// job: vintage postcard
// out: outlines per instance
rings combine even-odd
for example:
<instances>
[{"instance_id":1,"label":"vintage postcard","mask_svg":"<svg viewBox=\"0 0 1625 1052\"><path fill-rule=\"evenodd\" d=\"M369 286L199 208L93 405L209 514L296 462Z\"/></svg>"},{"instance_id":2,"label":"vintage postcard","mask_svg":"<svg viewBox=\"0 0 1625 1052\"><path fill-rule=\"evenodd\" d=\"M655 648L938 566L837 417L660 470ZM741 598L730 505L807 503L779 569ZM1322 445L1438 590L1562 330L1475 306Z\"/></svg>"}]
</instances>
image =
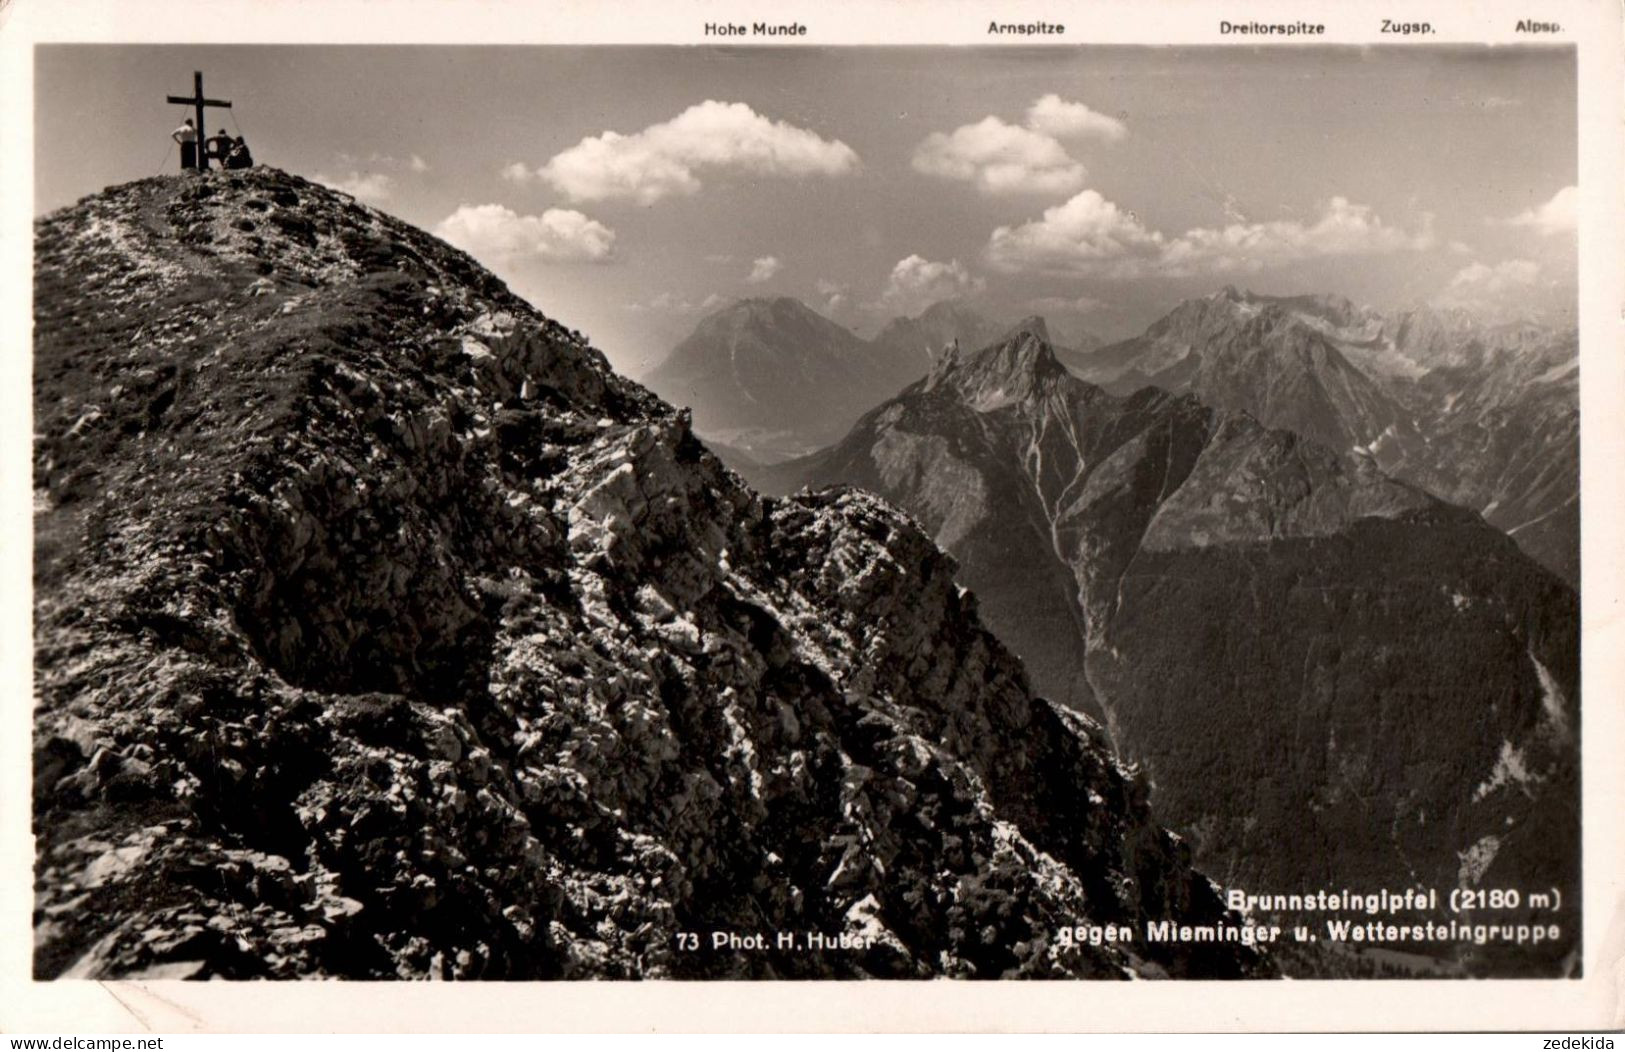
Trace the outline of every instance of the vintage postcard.
<instances>
[{"instance_id":1,"label":"vintage postcard","mask_svg":"<svg viewBox=\"0 0 1625 1052\"><path fill-rule=\"evenodd\" d=\"M17 0L5 12L7 552L7 1029L1589 1029L1619 1025L1621 645L1620 9L1616 5L1132 4L572 5L53 5Z\"/></svg>"}]
</instances>

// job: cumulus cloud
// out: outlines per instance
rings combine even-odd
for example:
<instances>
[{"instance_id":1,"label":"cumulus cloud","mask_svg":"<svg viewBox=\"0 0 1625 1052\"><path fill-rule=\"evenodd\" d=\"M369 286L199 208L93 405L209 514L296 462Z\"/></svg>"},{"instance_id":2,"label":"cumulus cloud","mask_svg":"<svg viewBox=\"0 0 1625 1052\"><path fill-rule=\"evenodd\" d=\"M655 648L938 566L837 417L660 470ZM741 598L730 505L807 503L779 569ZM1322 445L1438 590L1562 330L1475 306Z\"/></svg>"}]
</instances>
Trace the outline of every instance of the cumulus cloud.
<instances>
[{"instance_id":1,"label":"cumulus cloud","mask_svg":"<svg viewBox=\"0 0 1625 1052\"><path fill-rule=\"evenodd\" d=\"M1059 138L1094 137L1109 141L1118 141L1127 135L1127 127L1119 120L1093 110L1084 103L1064 100L1052 92L1035 101L1027 112L1027 127Z\"/></svg>"},{"instance_id":2,"label":"cumulus cloud","mask_svg":"<svg viewBox=\"0 0 1625 1052\"><path fill-rule=\"evenodd\" d=\"M984 194L1025 193L1070 193L1082 187L1087 173L1083 165L1072 158L1062 144L1053 137L988 116L976 124L965 125L949 133L932 133L917 147L911 165L922 174L974 183Z\"/></svg>"},{"instance_id":3,"label":"cumulus cloud","mask_svg":"<svg viewBox=\"0 0 1625 1052\"><path fill-rule=\"evenodd\" d=\"M1004 272L1029 271L1133 277L1154 273L1172 277L1257 271L1318 258L1422 250L1435 245L1429 216L1417 231L1412 231L1386 224L1371 208L1340 197L1331 198L1315 221L1279 220L1252 223L1234 222L1219 228L1194 228L1173 239L1147 227L1091 189L1045 211L1042 218L1017 226L995 228L985 252L990 264Z\"/></svg>"},{"instance_id":4,"label":"cumulus cloud","mask_svg":"<svg viewBox=\"0 0 1625 1052\"><path fill-rule=\"evenodd\" d=\"M1480 262L1475 262L1463 268L1453 276L1440 297L1445 300L1463 302L1487 301L1532 288L1541 275L1541 268L1536 262L1515 258L1490 266Z\"/></svg>"},{"instance_id":5,"label":"cumulus cloud","mask_svg":"<svg viewBox=\"0 0 1625 1052\"><path fill-rule=\"evenodd\" d=\"M854 172L859 164L856 152L839 140L827 140L810 131L764 117L745 104L706 100L665 121L626 135L611 131L583 139L531 173L574 201L593 201L625 197L647 205L670 196L695 194L702 188L700 173L735 174L782 177L839 176Z\"/></svg>"},{"instance_id":6,"label":"cumulus cloud","mask_svg":"<svg viewBox=\"0 0 1625 1052\"><path fill-rule=\"evenodd\" d=\"M317 172L313 176L315 181L349 194L359 200L374 203L383 203L393 196L395 181L393 177L385 173L373 172L363 173L352 170L347 176L334 178Z\"/></svg>"},{"instance_id":7,"label":"cumulus cloud","mask_svg":"<svg viewBox=\"0 0 1625 1052\"><path fill-rule=\"evenodd\" d=\"M463 205L434 228L436 235L484 260L511 262L603 262L612 258L615 238L613 230L577 211L566 209L548 209L539 216L518 214L501 204Z\"/></svg>"},{"instance_id":8,"label":"cumulus cloud","mask_svg":"<svg viewBox=\"0 0 1625 1052\"><path fill-rule=\"evenodd\" d=\"M978 293L985 287L985 281L971 274L957 259L944 262L929 261L915 253L896 263L888 278L886 285L874 307L887 313L915 316L934 303L947 299Z\"/></svg>"},{"instance_id":9,"label":"cumulus cloud","mask_svg":"<svg viewBox=\"0 0 1625 1052\"><path fill-rule=\"evenodd\" d=\"M1369 207L1340 196L1331 198L1316 221L1308 225L1292 219L1252 223L1234 223L1218 229L1196 228L1167 244L1157 265L1172 274L1249 272L1316 258L1424 250L1436 244L1429 217L1425 217L1420 230L1413 232L1387 224Z\"/></svg>"},{"instance_id":10,"label":"cumulus cloud","mask_svg":"<svg viewBox=\"0 0 1625 1052\"><path fill-rule=\"evenodd\" d=\"M1162 235L1143 226L1140 222L1094 190L1085 190L1062 204L1046 209L1041 219L1016 226L996 227L985 250L989 264L1002 271L1078 272L1103 271L1155 257L1165 247Z\"/></svg>"},{"instance_id":11,"label":"cumulus cloud","mask_svg":"<svg viewBox=\"0 0 1625 1052\"><path fill-rule=\"evenodd\" d=\"M754 284L766 282L776 275L782 267L782 262L776 257L771 255L756 258L753 262L752 269L744 281Z\"/></svg>"},{"instance_id":12,"label":"cumulus cloud","mask_svg":"<svg viewBox=\"0 0 1625 1052\"><path fill-rule=\"evenodd\" d=\"M1544 235L1554 235L1577 230L1578 210L1578 191L1576 186L1569 186L1558 191L1549 201L1519 214L1504 222L1508 225L1531 228Z\"/></svg>"},{"instance_id":13,"label":"cumulus cloud","mask_svg":"<svg viewBox=\"0 0 1625 1052\"><path fill-rule=\"evenodd\" d=\"M378 204L391 200L395 195L399 181L398 176L405 172L420 175L428 171L430 166L422 157L414 153L405 158L374 151L364 157L345 151L335 154L337 163L350 170L345 176L329 176L318 172L313 175L314 180L349 194L359 200Z\"/></svg>"},{"instance_id":14,"label":"cumulus cloud","mask_svg":"<svg viewBox=\"0 0 1625 1052\"><path fill-rule=\"evenodd\" d=\"M915 170L930 176L973 183L983 193L992 195L1021 193L1072 194L1083 187L1087 174L1084 165L1071 155L1060 140L1092 137L1114 142L1127 134L1121 121L1091 110L1087 105L1050 94L1037 99L1027 110L1025 125L1013 125L993 115L946 133L934 132L917 146L911 163Z\"/></svg>"}]
</instances>

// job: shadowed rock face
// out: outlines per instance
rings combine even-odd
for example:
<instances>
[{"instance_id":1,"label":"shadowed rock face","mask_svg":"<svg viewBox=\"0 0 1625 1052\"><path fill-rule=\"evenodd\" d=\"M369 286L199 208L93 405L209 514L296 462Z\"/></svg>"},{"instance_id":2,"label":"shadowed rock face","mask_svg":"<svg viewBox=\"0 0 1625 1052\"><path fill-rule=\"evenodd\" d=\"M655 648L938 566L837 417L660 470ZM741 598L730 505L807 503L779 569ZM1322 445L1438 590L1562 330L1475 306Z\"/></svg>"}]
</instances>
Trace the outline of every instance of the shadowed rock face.
<instances>
[{"instance_id":1,"label":"shadowed rock face","mask_svg":"<svg viewBox=\"0 0 1625 1052\"><path fill-rule=\"evenodd\" d=\"M1382 475L1367 457L1348 461L1293 433L1149 387L1119 399L1061 369L1038 332L1026 328L982 352L945 357L930 377L869 413L840 444L759 475L770 490L840 482L868 488L907 509L960 562L960 581L979 595L984 619L1024 660L1040 692L1107 718L1115 744L1149 771L1155 807L1191 839L1199 863L1229 885L1256 889L1405 886L1578 886L1578 631L1576 595L1477 516ZM1469 967L1547 972L1562 968L1573 941L1542 957L1479 953Z\"/></svg>"},{"instance_id":2,"label":"shadowed rock face","mask_svg":"<svg viewBox=\"0 0 1625 1052\"><path fill-rule=\"evenodd\" d=\"M129 183L43 219L36 229L36 973L43 977L671 977L1248 975L1270 970L1240 944L1059 946L1052 933L1077 923L1223 920L1218 894L1148 811L1146 784L1115 764L1093 722L1031 695L1022 665L985 630L949 559L909 520L869 495L839 491L784 500L758 498L694 439L686 418L614 373L581 337L539 314L458 251L347 198L271 169ZM849 949L777 950L773 932L849 937ZM712 930L766 938L763 952L712 951ZM680 950L677 932L702 933L699 952Z\"/></svg>"}]
</instances>

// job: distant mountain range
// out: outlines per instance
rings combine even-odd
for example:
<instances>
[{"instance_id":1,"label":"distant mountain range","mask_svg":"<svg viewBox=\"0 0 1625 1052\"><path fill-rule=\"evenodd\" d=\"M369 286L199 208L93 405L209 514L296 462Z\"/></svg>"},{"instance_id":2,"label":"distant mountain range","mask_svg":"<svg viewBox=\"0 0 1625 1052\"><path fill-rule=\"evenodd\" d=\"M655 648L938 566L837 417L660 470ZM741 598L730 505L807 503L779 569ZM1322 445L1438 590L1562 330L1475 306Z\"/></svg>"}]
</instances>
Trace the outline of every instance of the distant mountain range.
<instances>
[{"instance_id":1,"label":"distant mountain range","mask_svg":"<svg viewBox=\"0 0 1625 1052\"><path fill-rule=\"evenodd\" d=\"M1056 357L1037 318L979 352L944 353L933 372L869 412L838 444L754 475L769 491L846 484L874 491L912 514L959 563L958 580L978 596L983 618L1023 659L1040 693L1104 715L1119 749L1147 766L1159 810L1191 839L1199 864L1227 885L1248 888L1573 885L1577 877L1578 604L1575 592L1480 518L1381 471L1389 441L1428 444L1407 406L1287 303L1229 293L1184 305L1137 340L1099 351L1100 367L1135 390L1119 395L1076 377ZM1516 394L1485 382L1480 403ZM1294 420L1306 433L1268 426L1268 416ZM1180 394L1142 382L1175 375Z\"/></svg>"},{"instance_id":2,"label":"distant mountain range","mask_svg":"<svg viewBox=\"0 0 1625 1052\"><path fill-rule=\"evenodd\" d=\"M1007 326L998 324L956 301L945 301L933 305L916 318L899 317L886 324L870 343L889 359L907 363L909 374L905 383L914 381L927 373L941 348L956 342L963 347L978 348L997 340ZM872 401L864 409L872 408Z\"/></svg>"},{"instance_id":3,"label":"distant mountain range","mask_svg":"<svg viewBox=\"0 0 1625 1052\"><path fill-rule=\"evenodd\" d=\"M1073 332L1070 348L1046 336L1056 360L1076 375L1121 396L1145 386L1194 395L1209 406L1245 412L1267 426L1288 429L1343 456L1370 459L1384 472L1479 513L1573 586L1579 582L1578 339L1573 326L1427 306L1384 314L1335 295L1266 296L1229 287L1210 296L1184 301L1138 336L1105 346L1087 332ZM706 318L645 381L658 394L693 409L696 429L729 465L748 475L835 442L876 402L926 375L934 356L951 344L966 352L992 344L1009 328L954 300L938 303L917 317L894 319L868 341L791 298L741 300Z\"/></svg>"},{"instance_id":4,"label":"distant mountain range","mask_svg":"<svg viewBox=\"0 0 1625 1052\"><path fill-rule=\"evenodd\" d=\"M1287 301L1257 297L1226 289L1222 294L1186 301L1141 334L1070 362L1076 374L1121 395L1150 384L1175 393L1193 393L1210 405L1243 411L1272 426L1287 428L1339 451L1376 444L1418 442L1408 411L1385 389L1351 361L1347 349Z\"/></svg>"},{"instance_id":5,"label":"distant mountain range","mask_svg":"<svg viewBox=\"0 0 1625 1052\"><path fill-rule=\"evenodd\" d=\"M1211 406L1245 411L1266 425L1290 429L1344 455L1369 457L1386 472L1477 511L1516 539L1525 550L1571 583L1578 584L1578 342L1574 329L1522 321L1486 321L1467 312L1426 307L1385 315L1334 296L1269 297L1228 288L1210 297L1186 301L1139 336L1067 361L1076 374L1120 395L1149 384L1176 393L1192 393Z\"/></svg>"},{"instance_id":6,"label":"distant mountain range","mask_svg":"<svg viewBox=\"0 0 1625 1052\"><path fill-rule=\"evenodd\" d=\"M975 349L995 340L1007 327L954 300L939 302L916 317L898 317L867 341L791 297L742 299L708 316L645 379L646 385L671 402L692 408L696 429L735 467L778 461L810 451L835 440L880 399L927 374L938 350L951 343ZM1099 342L1082 330L1073 335L1081 352Z\"/></svg>"}]
</instances>

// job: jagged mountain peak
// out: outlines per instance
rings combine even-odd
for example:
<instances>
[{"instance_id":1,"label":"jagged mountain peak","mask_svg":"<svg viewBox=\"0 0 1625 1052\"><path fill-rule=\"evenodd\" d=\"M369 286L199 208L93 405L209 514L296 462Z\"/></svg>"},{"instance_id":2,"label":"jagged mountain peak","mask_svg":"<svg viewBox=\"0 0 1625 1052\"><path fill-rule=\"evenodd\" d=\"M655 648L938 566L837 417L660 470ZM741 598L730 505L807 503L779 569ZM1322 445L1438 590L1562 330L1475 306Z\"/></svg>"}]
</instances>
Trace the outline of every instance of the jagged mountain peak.
<instances>
[{"instance_id":1,"label":"jagged mountain peak","mask_svg":"<svg viewBox=\"0 0 1625 1052\"><path fill-rule=\"evenodd\" d=\"M1059 361L1047 339L1043 319L1034 317L1023 321L1001 340L968 356L961 349L956 356L957 365L949 366L955 388L966 402L984 410L1024 400L1048 390L1055 382L1070 379L1071 375Z\"/></svg>"},{"instance_id":2,"label":"jagged mountain peak","mask_svg":"<svg viewBox=\"0 0 1625 1052\"><path fill-rule=\"evenodd\" d=\"M1147 328L1146 336L1154 336L1166 333L1182 335L1195 330L1229 323L1255 315L1262 307L1231 285L1207 296L1189 298L1181 301Z\"/></svg>"},{"instance_id":3,"label":"jagged mountain peak","mask_svg":"<svg viewBox=\"0 0 1625 1052\"><path fill-rule=\"evenodd\" d=\"M1045 318L1038 315L1029 315L1018 322L1003 335L1002 340L1011 340L1023 334L1031 335L1047 345L1051 343L1051 338Z\"/></svg>"},{"instance_id":4,"label":"jagged mountain peak","mask_svg":"<svg viewBox=\"0 0 1625 1052\"><path fill-rule=\"evenodd\" d=\"M1228 317L1243 320L1264 316L1277 324L1294 323L1322 332L1331 332L1380 325L1382 316L1335 292L1288 295L1269 295L1227 285L1212 294L1183 301L1151 328L1166 322L1173 326L1192 319L1202 319L1210 325Z\"/></svg>"}]
</instances>

